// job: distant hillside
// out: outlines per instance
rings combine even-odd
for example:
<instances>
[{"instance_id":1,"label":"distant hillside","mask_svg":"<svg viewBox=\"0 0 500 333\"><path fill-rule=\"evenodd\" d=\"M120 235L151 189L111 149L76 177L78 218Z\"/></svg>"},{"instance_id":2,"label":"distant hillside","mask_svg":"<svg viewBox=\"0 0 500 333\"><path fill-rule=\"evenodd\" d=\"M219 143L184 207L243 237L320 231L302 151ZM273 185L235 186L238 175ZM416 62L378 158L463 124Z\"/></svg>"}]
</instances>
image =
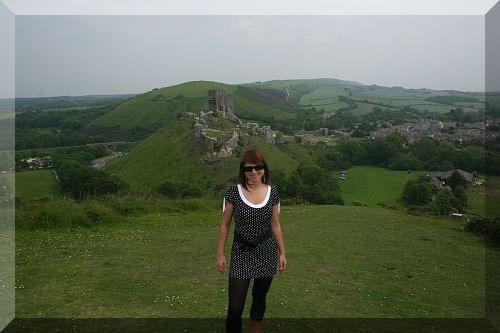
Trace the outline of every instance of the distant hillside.
<instances>
[{"instance_id":1,"label":"distant hillside","mask_svg":"<svg viewBox=\"0 0 500 333\"><path fill-rule=\"evenodd\" d=\"M297 117L300 108L305 108L331 112L348 109L355 115L370 113L374 107L378 107L393 110L401 110L408 107L421 111L447 113L452 108L460 107L466 112L476 111L484 109L484 94L445 90L440 91L425 89L405 89L401 87L386 87L375 85L366 85L356 82L328 78L318 79L277 80L234 85L208 81L194 81L152 90L114 105L109 112L93 121L91 125L102 127L121 127L126 129L143 128L153 132L164 126L182 112L199 112L203 104L207 101L208 90L222 88L233 97L236 115L244 121L260 121L266 123L280 123L282 128L287 121L293 122Z\"/></svg>"},{"instance_id":2,"label":"distant hillside","mask_svg":"<svg viewBox=\"0 0 500 333\"><path fill-rule=\"evenodd\" d=\"M326 111L333 112L346 107L346 103L339 101L338 97L342 96L348 98L356 103L357 107L351 110L353 114L358 115L370 112L375 106L397 110L406 106L422 111L443 113L448 112L451 108L460 107L466 112L476 111L484 108L484 94L477 92L465 92L449 90L407 89L400 87L386 87L375 85L364 85L357 82L332 79L312 79L308 80L278 80L248 84L256 88L279 89L285 92L288 91L290 103Z\"/></svg>"},{"instance_id":3,"label":"distant hillside","mask_svg":"<svg viewBox=\"0 0 500 333\"><path fill-rule=\"evenodd\" d=\"M40 97L34 98L15 98L15 106L16 112L46 110L55 109L53 110L64 109L68 109L92 107L107 106L115 104L132 97L136 94L120 94L116 95L95 95L73 96ZM0 99L0 107L4 104L11 103L11 100L6 100L2 103Z\"/></svg>"},{"instance_id":4,"label":"distant hillside","mask_svg":"<svg viewBox=\"0 0 500 333\"><path fill-rule=\"evenodd\" d=\"M120 126L126 128L140 127L145 128L160 128L164 126L182 112L199 112L202 106L207 100L209 90L221 88L233 97L236 115L242 119L254 120L273 117L277 119L286 119L295 117L292 110L281 107L276 107L273 102L258 97L249 93L242 87L207 81L194 81L160 89L156 89L128 100L115 106L111 111L94 121L94 125L105 127Z\"/></svg>"},{"instance_id":5,"label":"distant hillside","mask_svg":"<svg viewBox=\"0 0 500 333\"><path fill-rule=\"evenodd\" d=\"M175 119L164 128L160 130L135 147L129 154L108 162L105 169L121 178L131 185L135 190L147 191L168 180L176 180L188 182L198 186L205 191L204 195L210 196L219 193L226 188L227 184L237 182L239 166L239 157L235 156L211 161L204 161L202 152L194 139L194 121L190 119ZM291 173L302 160L315 160L320 152L319 148L304 147L298 144L289 144L282 148L267 144L258 136L250 136L248 144L242 149L256 148L261 149L265 155L271 170L281 170L287 174Z\"/></svg>"}]
</instances>

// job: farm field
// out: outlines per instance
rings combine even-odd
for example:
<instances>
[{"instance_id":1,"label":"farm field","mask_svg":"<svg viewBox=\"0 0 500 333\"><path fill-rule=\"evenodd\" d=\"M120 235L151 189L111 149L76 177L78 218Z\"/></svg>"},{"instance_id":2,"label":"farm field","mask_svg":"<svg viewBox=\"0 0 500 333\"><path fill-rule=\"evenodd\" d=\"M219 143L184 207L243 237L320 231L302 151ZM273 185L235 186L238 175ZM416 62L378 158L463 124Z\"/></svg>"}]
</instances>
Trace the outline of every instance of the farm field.
<instances>
[{"instance_id":1,"label":"farm field","mask_svg":"<svg viewBox=\"0 0 500 333\"><path fill-rule=\"evenodd\" d=\"M368 166L356 166L347 170L347 180L338 180L341 188L341 196L344 200L346 204L364 205L374 207L380 204L394 206L402 207L403 205L400 200L400 196L407 181L411 179L417 179L419 175L425 174L425 171L417 171L409 174L405 171L394 171L383 168Z\"/></svg>"},{"instance_id":2,"label":"farm field","mask_svg":"<svg viewBox=\"0 0 500 333\"><path fill-rule=\"evenodd\" d=\"M406 181L410 179L416 179L420 175L424 175L425 171L417 171L410 175L403 171L393 171L388 169L368 166L356 166L347 170L347 181L338 180L341 186L341 195L347 205L357 205L376 206L380 204L387 206L392 206L400 208L405 208L400 199L400 196L404 188ZM486 207L490 216L500 216L500 211L495 208L500 207L500 177L494 176L487 176L488 190L486 193L484 185L473 187L469 186L467 190L468 198L468 206L465 211L466 214L471 214L484 216Z\"/></svg>"},{"instance_id":3,"label":"farm field","mask_svg":"<svg viewBox=\"0 0 500 333\"><path fill-rule=\"evenodd\" d=\"M62 196L63 192L51 169L45 169L41 170L28 171L20 172L16 172L15 176L16 184L16 197L20 198L35 199L44 198L54 196Z\"/></svg>"},{"instance_id":4,"label":"farm field","mask_svg":"<svg viewBox=\"0 0 500 333\"><path fill-rule=\"evenodd\" d=\"M463 232L463 222L406 215L399 211L371 207L302 205L282 207L281 221L287 248L288 270L276 276L269 293L266 318L330 318L334 317L367 318L385 317L442 318L480 318L485 316L484 273L484 238ZM125 218L116 224L70 230L60 229L30 231L18 229L16 236L16 318L134 317L199 318L225 318L227 276L219 274L215 269L214 252L221 211L217 210L174 213L159 213ZM247 297L244 317L248 317L251 297Z\"/></svg>"}]
</instances>

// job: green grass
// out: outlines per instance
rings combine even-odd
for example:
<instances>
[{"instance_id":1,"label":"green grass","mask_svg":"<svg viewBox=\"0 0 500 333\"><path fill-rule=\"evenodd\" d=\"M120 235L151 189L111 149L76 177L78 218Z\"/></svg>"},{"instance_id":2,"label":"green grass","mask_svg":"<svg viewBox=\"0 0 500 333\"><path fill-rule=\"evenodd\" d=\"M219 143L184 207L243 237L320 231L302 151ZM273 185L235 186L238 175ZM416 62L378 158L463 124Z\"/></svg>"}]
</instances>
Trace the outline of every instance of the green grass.
<instances>
[{"instance_id":1,"label":"green grass","mask_svg":"<svg viewBox=\"0 0 500 333\"><path fill-rule=\"evenodd\" d=\"M277 120L294 118L295 114L289 110L283 110L272 105L243 96L237 92L237 86L229 85L217 82L203 81L194 81L154 90L137 96L115 106L111 111L96 119L93 123L99 126L121 126L125 128L129 128L140 127L144 128L155 127L159 128L164 126L178 114L182 112L191 112L198 113L203 105L207 100L209 90L221 88L233 97L235 110L235 114L240 117L249 119L253 119L272 116Z\"/></svg>"},{"instance_id":2,"label":"green grass","mask_svg":"<svg viewBox=\"0 0 500 333\"><path fill-rule=\"evenodd\" d=\"M108 162L104 169L118 176L127 182L133 189L142 190L148 190L168 180L184 179L185 180L190 179L190 182L203 188L209 188L206 182L210 180L204 178L203 166L198 162L201 156L190 148L190 142L194 137L193 120L180 120L172 123L139 144L125 156L117 158Z\"/></svg>"},{"instance_id":3,"label":"green grass","mask_svg":"<svg viewBox=\"0 0 500 333\"><path fill-rule=\"evenodd\" d=\"M360 204L368 206L376 206L380 204L399 207L403 206L400 197L406 183L410 179L416 179L419 175L426 174L422 170L409 174L405 171L394 171L383 168L367 166L357 166L347 170L347 181L339 180L341 187L341 196L344 200L346 204Z\"/></svg>"},{"instance_id":4,"label":"green grass","mask_svg":"<svg viewBox=\"0 0 500 333\"><path fill-rule=\"evenodd\" d=\"M126 128L158 126L161 127L174 118L177 113L184 112L199 112L201 107L206 100L208 95L208 90L213 89L222 88L231 94L236 89L232 86L217 82L203 81L194 81L168 87L153 90L135 97L117 105L113 110L95 120L93 124L101 126L121 126Z\"/></svg>"},{"instance_id":5,"label":"green grass","mask_svg":"<svg viewBox=\"0 0 500 333\"><path fill-rule=\"evenodd\" d=\"M15 187L16 192L15 195L20 198L35 199L44 198L53 196L57 197L63 195L63 192L52 171L48 169L36 170L32 171L16 172L15 179L16 182Z\"/></svg>"},{"instance_id":6,"label":"green grass","mask_svg":"<svg viewBox=\"0 0 500 333\"><path fill-rule=\"evenodd\" d=\"M369 207L307 205L303 206L282 206L281 220L287 252L288 268L286 272L275 277L268 295L266 318L387 317L480 318L485 316L484 274L485 270L483 238L464 233L462 222L405 215L398 211ZM221 213L217 210L202 212L159 213L125 218L116 224L69 231L64 229L31 231L19 229L16 235L16 317L27 318L151 317L196 318L225 317L227 302L227 276L216 273L214 253ZM243 315L248 318L251 298L249 294Z\"/></svg>"},{"instance_id":7,"label":"green grass","mask_svg":"<svg viewBox=\"0 0 500 333\"><path fill-rule=\"evenodd\" d=\"M126 181L134 190L148 191L167 180L182 180L199 186L206 196L216 195L222 188L234 182L238 175L240 157L234 156L227 158L221 158L210 163L203 161L204 156L194 138L193 119L174 121L158 132L139 144L125 156L108 161L104 169ZM307 147L292 143L281 145L268 145L259 135L250 135L248 144L241 147L241 151L252 148L258 148L263 152L271 171L280 169L288 175L304 160L316 160L325 149L319 148ZM216 136L214 132L209 136Z\"/></svg>"},{"instance_id":8,"label":"green grass","mask_svg":"<svg viewBox=\"0 0 500 333\"><path fill-rule=\"evenodd\" d=\"M485 201L484 186L478 186L476 187L470 187L467 189L468 201L468 206L466 212L471 214L483 216L485 215Z\"/></svg>"}]
</instances>

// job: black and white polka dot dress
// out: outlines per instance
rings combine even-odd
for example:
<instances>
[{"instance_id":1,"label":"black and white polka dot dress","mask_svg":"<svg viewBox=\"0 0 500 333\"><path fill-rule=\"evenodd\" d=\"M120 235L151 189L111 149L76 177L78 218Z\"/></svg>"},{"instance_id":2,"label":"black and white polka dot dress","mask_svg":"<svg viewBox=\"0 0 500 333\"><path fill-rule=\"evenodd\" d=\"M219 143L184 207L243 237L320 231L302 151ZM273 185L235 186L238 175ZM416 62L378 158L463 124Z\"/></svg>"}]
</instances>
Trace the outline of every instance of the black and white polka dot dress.
<instances>
[{"instance_id":1,"label":"black and white polka dot dress","mask_svg":"<svg viewBox=\"0 0 500 333\"><path fill-rule=\"evenodd\" d=\"M271 228L272 206L276 205L280 208L279 194L276 187L267 185L268 189L267 194L263 202L259 204L254 204L247 200L244 195L242 186L238 184L230 187L226 192L224 197L223 210L224 211L226 202L233 204L233 218L236 232L247 240L254 239L269 231ZM276 275L279 253L274 233L272 236L260 244L254 250L244 250L239 243L233 242L232 246L229 273L230 278L246 279L250 278L271 277Z\"/></svg>"}]
</instances>

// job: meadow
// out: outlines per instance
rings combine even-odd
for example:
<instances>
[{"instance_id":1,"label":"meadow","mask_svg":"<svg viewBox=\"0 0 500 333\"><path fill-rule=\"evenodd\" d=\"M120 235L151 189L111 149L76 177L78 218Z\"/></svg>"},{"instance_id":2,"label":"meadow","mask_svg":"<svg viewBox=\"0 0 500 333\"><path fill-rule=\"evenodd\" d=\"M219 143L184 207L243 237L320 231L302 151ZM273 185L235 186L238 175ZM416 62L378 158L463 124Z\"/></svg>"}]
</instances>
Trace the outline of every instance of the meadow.
<instances>
[{"instance_id":1,"label":"meadow","mask_svg":"<svg viewBox=\"0 0 500 333\"><path fill-rule=\"evenodd\" d=\"M479 318L485 315L484 275L485 271L484 238L463 232L463 222L442 218L410 216L402 212L375 207L299 205L282 207L281 221L286 242L288 265L287 271L276 276L268 296L267 318L393 317L460 318ZM54 318L109 317L224 318L226 310L227 278L215 270L215 248L221 211L203 205L177 212L157 212L125 217L114 223L86 228L64 228L16 231L16 317L50 317ZM243 315L248 317L250 296ZM229 257L229 244L225 253Z\"/></svg>"},{"instance_id":2,"label":"meadow","mask_svg":"<svg viewBox=\"0 0 500 333\"><path fill-rule=\"evenodd\" d=\"M63 192L51 169L43 169L41 170L28 171L20 172L16 172L15 176L16 186L16 197L31 199L39 199L53 196L58 197L62 196Z\"/></svg>"},{"instance_id":3,"label":"meadow","mask_svg":"<svg viewBox=\"0 0 500 333\"><path fill-rule=\"evenodd\" d=\"M393 171L388 169L370 166L357 166L346 170L347 180L338 180L341 188L341 195L346 204L363 205L373 207L379 205L402 207L404 206L400 199L401 194L407 181L411 179L416 179L421 175L425 175L425 171L418 171L408 174L407 171Z\"/></svg>"},{"instance_id":4,"label":"meadow","mask_svg":"<svg viewBox=\"0 0 500 333\"><path fill-rule=\"evenodd\" d=\"M347 180L341 182L341 193L346 205L282 205L281 221L285 237L288 261L288 271L276 276L268 297L267 318L480 318L485 316L485 238L464 232L465 220L407 215L399 197L406 181L417 177L425 172L409 173L368 166L357 166L347 170ZM17 212L16 249L16 318L156 317L171 318L224 318L227 304L227 276L217 272L214 264L215 247L221 215L221 201L212 199L167 200L156 196L133 195L79 202L56 196L42 208L29 202ZM16 174L18 194L28 193L29 185L51 175L49 169ZM480 213L484 206L480 188L470 190L471 211ZM26 218L39 219L40 225L33 230L21 222ZM294 160L313 158L309 153L297 151ZM500 249L489 249L489 257L499 257ZM244 315L248 318L251 299L248 295ZM493 187L500 185L499 178L493 177L490 183ZM232 235L230 231L226 253L228 259ZM74 227L79 223L86 219L86 227ZM66 219L68 224L58 224L53 221ZM37 180L28 176L40 174Z\"/></svg>"}]
</instances>

